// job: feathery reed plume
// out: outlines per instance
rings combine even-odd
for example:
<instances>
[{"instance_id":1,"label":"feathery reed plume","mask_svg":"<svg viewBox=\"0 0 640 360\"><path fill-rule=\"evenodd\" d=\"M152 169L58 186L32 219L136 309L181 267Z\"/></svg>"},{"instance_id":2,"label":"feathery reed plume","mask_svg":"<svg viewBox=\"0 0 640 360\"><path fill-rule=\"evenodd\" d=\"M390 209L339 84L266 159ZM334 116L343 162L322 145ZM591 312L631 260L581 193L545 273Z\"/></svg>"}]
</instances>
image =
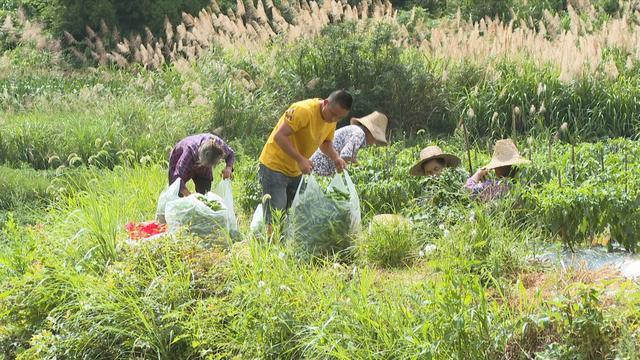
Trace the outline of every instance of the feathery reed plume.
<instances>
[{"instance_id":1,"label":"feathery reed plume","mask_svg":"<svg viewBox=\"0 0 640 360\"><path fill-rule=\"evenodd\" d=\"M236 15L239 17L243 17L244 16L246 12L243 0L237 0L237 2L235 14Z\"/></svg>"},{"instance_id":2,"label":"feathery reed plume","mask_svg":"<svg viewBox=\"0 0 640 360\"><path fill-rule=\"evenodd\" d=\"M151 44L154 40L154 36L151 30L146 26L144 26L145 40L143 41L147 44Z\"/></svg>"},{"instance_id":3,"label":"feathery reed plume","mask_svg":"<svg viewBox=\"0 0 640 360\"><path fill-rule=\"evenodd\" d=\"M77 44L77 40L73 37L73 35L66 31L64 31L63 34L64 39L67 45L73 45Z\"/></svg>"},{"instance_id":4,"label":"feathery reed plume","mask_svg":"<svg viewBox=\"0 0 640 360\"><path fill-rule=\"evenodd\" d=\"M94 41L93 40L97 37L97 35L93 29L89 26L85 26L85 31L87 35L86 37L90 40Z\"/></svg>"},{"instance_id":5,"label":"feathery reed plume","mask_svg":"<svg viewBox=\"0 0 640 360\"><path fill-rule=\"evenodd\" d=\"M0 29L7 33L12 33L15 31L13 23L13 21L10 15L7 15L4 20L3 23L2 27Z\"/></svg>"},{"instance_id":6,"label":"feathery reed plume","mask_svg":"<svg viewBox=\"0 0 640 360\"><path fill-rule=\"evenodd\" d=\"M27 21L27 17L24 8L20 6L17 11L16 15L17 15L18 22L19 24L23 24Z\"/></svg>"},{"instance_id":7,"label":"feathery reed plume","mask_svg":"<svg viewBox=\"0 0 640 360\"><path fill-rule=\"evenodd\" d=\"M117 51L122 54L125 55L130 53L130 48L128 39L124 39L124 41L122 42L117 44L116 47Z\"/></svg>"},{"instance_id":8,"label":"feathery reed plume","mask_svg":"<svg viewBox=\"0 0 640 360\"><path fill-rule=\"evenodd\" d=\"M85 55L76 48L74 47L70 47L69 50L75 59L79 62L83 64L87 62L87 59Z\"/></svg>"},{"instance_id":9,"label":"feathery reed plume","mask_svg":"<svg viewBox=\"0 0 640 360\"><path fill-rule=\"evenodd\" d=\"M216 0L211 0L209 6L209 12L212 13L216 14L221 12L221 10Z\"/></svg>"},{"instance_id":10,"label":"feathery reed plume","mask_svg":"<svg viewBox=\"0 0 640 360\"><path fill-rule=\"evenodd\" d=\"M116 27L118 26L114 26L112 30L112 43L116 44L122 41L121 35L119 29Z\"/></svg>"},{"instance_id":11,"label":"feathery reed plume","mask_svg":"<svg viewBox=\"0 0 640 360\"><path fill-rule=\"evenodd\" d=\"M103 19L101 19L99 25L99 31L100 37L104 37L102 38L109 36L110 32L110 30L106 23Z\"/></svg>"},{"instance_id":12,"label":"feathery reed plume","mask_svg":"<svg viewBox=\"0 0 640 360\"><path fill-rule=\"evenodd\" d=\"M187 29L189 29L195 26L195 22L194 17L190 14L183 12L182 13L182 17L183 23Z\"/></svg>"},{"instance_id":13,"label":"feathery reed plume","mask_svg":"<svg viewBox=\"0 0 640 360\"><path fill-rule=\"evenodd\" d=\"M233 51L242 48L250 51L264 47L273 37L281 34L286 41L295 41L301 37L317 36L327 25L343 21L356 21L361 29L365 21L382 21L392 23L397 26L394 42L400 46L417 48L426 55L445 64L441 79L446 80L449 67L469 59L487 69L487 74L496 79L501 75L495 66L504 58L519 59L532 62L537 67L553 66L563 82L571 82L586 76L617 77L620 70L613 61L603 60L603 49L616 48L631 54L626 58L625 69L632 69L640 56L640 27L631 21L628 15L637 10L631 5L623 6L620 16L609 19L595 28L593 17L579 15L596 13L594 7L584 0L572 0L567 11L570 22L570 31L563 31L559 15L545 10L542 18L536 25L531 18L507 22L497 18L484 18L475 23L462 19L460 9L450 21L443 21L431 28L429 37L410 35L406 28L397 21L393 7L388 0L364 0L353 6L342 0L324 0L320 7L316 1L303 0L281 1L277 8L272 0L246 0L237 0L236 11L227 10L223 15L216 1L212 0L209 6L195 15L182 13L182 22L174 26L165 18L163 35L155 38L147 27L144 31L144 42L139 34L130 36L128 40L108 41L108 36L116 37L117 29L109 30L105 22L100 22L99 35L88 26L86 45L95 53L98 60L109 53L109 62L118 63L113 52L128 60L128 64L141 63L149 68L156 68L167 62L174 62L183 57L189 59L201 56L214 44ZM67 34L63 36L68 46L79 46L78 42ZM6 17L2 26L4 32L13 27L11 17ZM293 16L288 22L282 14L281 9L287 9ZM544 92L544 84L539 84L537 93L540 98ZM106 44L114 44L112 48L106 48ZM41 46L48 42L40 41Z\"/></svg>"},{"instance_id":14,"label":"feathery reed plume","mask_svg":"<svg viewBox=\"0 0 640 360\"><path fill-rule=\"evenodd\" d=\"M110 58L113 64L114 62L118 67L123 69L127 67L129 65L126 59L120 54L116 52L111 52L110 54Z\"/></svg>"}]
</instances>

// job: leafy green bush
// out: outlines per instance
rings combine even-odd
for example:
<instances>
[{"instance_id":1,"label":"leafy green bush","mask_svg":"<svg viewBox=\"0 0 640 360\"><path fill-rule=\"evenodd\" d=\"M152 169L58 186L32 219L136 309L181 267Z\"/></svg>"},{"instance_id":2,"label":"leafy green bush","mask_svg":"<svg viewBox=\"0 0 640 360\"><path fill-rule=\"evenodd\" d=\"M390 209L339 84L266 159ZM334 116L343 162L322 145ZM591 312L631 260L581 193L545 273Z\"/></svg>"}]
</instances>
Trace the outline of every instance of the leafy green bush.
<instances>
[{"instance_id":1,"label":"leafy green bush","mask_svg":"<svg viewBox=\"0 0 640 360\"><path fill-rule=\"evenodd\" d=\"M600 10L609 15L614 15L621 9L620 2L615 0L596 0L595 2L596 8Z\"/></svg>"},{"instance_id":2,"label":"leafy green bush","mask_svg":"<svg viewBox=\"0 0 640 360\"><path fill-rule=\"evenodd\" d=\"M425 11L430 17L435 18L446 16L452 17L459 9L462 19L470 19L476 22L486 17L493 18L498 17L504 21L522 19L527 20L530 18L535 22L542 20L544 11L546 10L553 14L565 12L567 8L567 0L494 0L490 1L472 0L439 1L431 0L396 0L391 2L397 7L404 8L419 7ZM608 4L607 10L612 7L612 0L601 1Z\"/></svg>"},{"instance_id":3,"label":"leafy green bush","mask_svg":"<svg viewBox=\"0 0 640 360\"><path fill-rule=\"evenodd\" d=\"M442 237L435 242L445 268L452 266L477 274L484 280L513 275L525 268L524 255L527 244L535 238L536 232L529 228L520 228L514 229L514 224L510 222L504 211L510 207L494 208L494 204L475 205L471 211L464 213L465 218L449 227L445 223Z\"/></svg>"},{"instance_id":4,"label":"leafy green bush","mask_svg":"<svg viewBox=\"0 0 640 360\"><path fill-rule=\"evenodd\" d=\"M377 214L398 212L406 204L419 195L421 191L420 185L422 178L409 176L409 171L416 159L419 151L418 147L404 148L401 143L395 143L385 147L372 147L361 150L358 154L358 162L350 166L349 170L356 185L363 209L363 213L372 213Z\"/></svg>"},{"instance_id":5,"label":"leafy green bush","mask_svg":"<svg viewBox=\"0 0 640 360\"><path fill-rule=\"evenodd\" d=\"M548 10L552 14L561 14L566 11L568 2L567 0L512 0L513 10L517 18L527 20L530 18L535 22L537 22L543 19L544 10Z\"/></svg>"},{"instance_id":6,"label":"leafy green bush","mask_svg":"<svg viewBox=\"0 0 640 360\"><path fill-rule=\"evenodd\" d=\"M615 337L622 326L629 326L619 319L605 315L602 300L603 296L598 290L584 286L580 288L577 294L570 299L564 298L551 305L544 315L545 320L540 325L531 327L528 331L537 333L537 336L550 338L549 333L556 333L551 338L555 338L543 350L536 353L535 359L571 359L575 358L588 359L613 358L614 354Z\"/></svg>"},{"instance_id":7,"label":"leafy green bush","mask_svg":"<svg viewBox=\"0 0 640 360\"><path fill-rule=\"evenodd\" d=\"M634 252L638 249L637 235L640 230L640 215L638 211L640 204L640 195L635 191L625 190L623 185L609 183L603 187L603 181L594 180L585 182L576 187L571 185L559 186L555 181L522 193L527 208L533 222L560 236L565 243L571 247L608 231L612 239L630 251Z\"/></svg>"},{"instance_id":8,"label":"leafy green bush","mask_svg":"<svg viewBox=\"0 0 640 360\"><path fill-rule=\"evenodd\" d=\"M378 110L388 115L392 126L399 127L414 132L419 128L427 127L439 131L452 130L451 123L447 121L449 106L444 87L439 77L435 76L424 56L417 51L404 49L394 41L398 33L398 29L392 25L383 23L372 23L366 27L359 27L354 23L347 23L325 28L321 37L299 42L293 49L283 48L283 61L277 65L282 71L293 72L301 84L307 84L312 80L317 79L317 84L303 89L295 83L289 82L288 86L295 86L299 97L324 97L335 89L344 88L350 91L355 97L352 114L358 117Z\"/></svg>"},{"instance_id":9,"label":"leafy green bush","mask_svg":"<svg viewBox=\"0 0 640 360\"><path fill-rule=\"evenodd\" d=\"M467 172L461 168L453 170L445 169L440 177L416 177L410 175L410 169L417 161L421 146L406 147L406 142L395 142L385 147L369 147L362 150L358 153L358 162L350 166L349 170L356 185L363 207L363 213L381 214L386 213L395 213L409 209L411 204L417 204L418 208L412 214L419 213L426 208L441 209L449 205L459 203L468 203L468 197L462 188L468 176Z\"/></svg>"},{"instance_id":10,"label":"leafy green bush","mask_svg":"<svg viewBox=\"0 0 640 360\"><path fill-rule=\"evenodd\" d=\"M262 188L257 175L259 167L257 158L253 158L248 155L246 157L241 155L242 159L238 161L234 168L234 195L237 197L233 198L243 211L247 213L252 213L258 204L260 204L262 197Z\"/></svg>"},{"instance_id":11,"label":"leafy green bush","mask_svg":"<svg viewBox=\"0 0 640 360\"><path fill-rule=\"evenodd\" d=\"M447 1L447 6L450 11L454 11L459 8L463 17L468 18L476 22L487 16L493 18L497 16L502 19L509 19L510 17L509 13L510 9L513 4L513 0L490 0L486 1L478 0L456 0L452 1Z\"/></svg>"},{"instance_id":12,"label":"leafy green bush","mask_svg":"<svg viewBox=\"0 0 640 360\"><path fill-rule=\"evenodd\" d=\"M20 0L4 0L0 5L0 10L17 10L20 5L22 1Z\"/></svg>"},{"instance_id":13,"label":"leafy green bush","mask_svg":"<svg viewBox=\"0 0 640 360\"><path fill-rule=\"evenodd\" d=\"M640 109L640 105L633 100L638 94L638 89L630 85L629 81L635 81L636 75L631 73L623 74L613 80L600 79L587 77L570 84L564 84L558 78L555 70L547 67L541 69L527 61L518 65L508 61L503 61L498 65L496 70L499 75L493 82L474 74L474 65L461 64L460 68L452 70L453 76L449 88L452 95L451 103L458 103L453 116L463 116L469 108L473 109L475 114L474 120L468 121L468 129L473 137L506 137L510 135L514 119L518 133L539 132L545 129L558 129L563 122L567 122L572 129L578 129L576 134L584 138L598 138L614 136L634 136L636 119L633 114ZM515 107L519 107L519 114L516 115Z\"/></svg>"},{"instance_id":14,"label":"leafy green bush","mask_svg":"<svg viewBox=\"0 0 640 360\"><path fill-rule=\"evenodd\" d=\"M555 143L550 147L549 139L529 144L529 148L534 150L532 154L532 164L522 169L519 182L523 185L518 194L521 199L522 205L520 217L540 226L557 235L571 248L601 235L607 236L630 251L636 251L637 247L635 237L640 225L636 219L637 208L640 203L639 184L637 178L632 175L638 171L639 165L636 160L640 152L634 141L626 139L612 139L596 143L578 143L574 146L563 143Z\"/></svg>"}]
</instances>

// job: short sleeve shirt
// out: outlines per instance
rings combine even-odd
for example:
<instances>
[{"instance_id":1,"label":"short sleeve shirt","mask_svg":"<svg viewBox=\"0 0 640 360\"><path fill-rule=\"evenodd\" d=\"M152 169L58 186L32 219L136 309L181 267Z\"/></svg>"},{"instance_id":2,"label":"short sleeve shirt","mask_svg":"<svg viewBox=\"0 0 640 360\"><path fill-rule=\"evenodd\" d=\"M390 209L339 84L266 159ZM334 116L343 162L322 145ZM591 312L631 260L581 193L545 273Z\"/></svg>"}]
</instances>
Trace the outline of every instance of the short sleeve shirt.
<instances>
[{"instance_id":1,"label":"short sleeve shirt","mask_svg":"<svg viewBox=\"0 0 640 360\"><path fill-rule=\"evenodd\" d=\"M314 98L302 101L292 104L281 117L271 133L263 149L259 159L261 163L271 170L279 172L292 177L301 175L301 171L296 160L287 155L275 141L275 135L281 125L286 122L292 129L293 133L290 137L294 147L303 157L310 158L322 143L327 140L333 140L335 132L336 124L327 122L322 118L321 111L321 99Z\"/></svg>"}]
</instances>

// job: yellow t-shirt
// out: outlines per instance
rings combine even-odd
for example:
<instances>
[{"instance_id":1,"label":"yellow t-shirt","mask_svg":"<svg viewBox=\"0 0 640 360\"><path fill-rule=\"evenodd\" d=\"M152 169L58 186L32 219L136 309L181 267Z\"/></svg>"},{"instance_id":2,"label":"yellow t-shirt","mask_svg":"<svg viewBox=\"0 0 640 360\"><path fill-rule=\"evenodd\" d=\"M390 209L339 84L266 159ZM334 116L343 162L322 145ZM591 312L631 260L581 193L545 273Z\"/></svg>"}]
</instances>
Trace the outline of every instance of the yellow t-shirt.
<instances>
[{"instance_id":1,"label":"yellow t-shirt","mask_svg":"<svg viewBox=\"0 0 640 360\"><path fill-rule=\"evenodd\" d=\"M324 120L321 115L321 99L315 98L293 103L279 120L269 137L263 149L259 159L261 163L271 170L280 172L288 176L297 176L301 175L301 171L296 160L287 155L278 144L274 140L275 134L284 121L293 129L294 133L290 137L294 147L303 157L310 158L313 154L325 140L333 140L336 127L336 123L329 123Z\"/></svg>"}]
</instances>

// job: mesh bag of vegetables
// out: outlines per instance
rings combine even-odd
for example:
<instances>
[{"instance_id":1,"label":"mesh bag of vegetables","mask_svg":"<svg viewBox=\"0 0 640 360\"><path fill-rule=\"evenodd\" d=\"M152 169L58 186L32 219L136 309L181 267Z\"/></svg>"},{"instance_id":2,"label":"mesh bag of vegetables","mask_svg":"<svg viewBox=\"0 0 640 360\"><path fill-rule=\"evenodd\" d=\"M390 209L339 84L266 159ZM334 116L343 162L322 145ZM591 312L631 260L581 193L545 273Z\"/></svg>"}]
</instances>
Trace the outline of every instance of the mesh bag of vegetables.
<instances>
[{"instance_id":1,"label":"mesh bag of vegetables","mask_svg":"<svg viewBox=\"0 0 640 360\"><path fill-rule=\"evenodd\" d=\"M177 231L181 228L186 227L190 233L204 237L211 235L218 229L224 229L229 230L228 217L228 211L222 198L218 195L209 191L206 195L194 194L171 201L166 206L165 215L170 233Z\"/></svg>"},{"instance_id":2,"label":"mesh bag of vegetables","mask_svg":"<svg viewBox=\"0 0 640 360\"><path fill-rule=\"evenodd\" d=\"M300 258L308 259L336 254L350 247L352 234L360 230L360 205L358 196L348 174L344 172L335 176L325 192L313 176L308 176L304 192L299 188L293 201L287 222L286 235L288 243L293 247Z\"/></svg>"}]
</instances>

